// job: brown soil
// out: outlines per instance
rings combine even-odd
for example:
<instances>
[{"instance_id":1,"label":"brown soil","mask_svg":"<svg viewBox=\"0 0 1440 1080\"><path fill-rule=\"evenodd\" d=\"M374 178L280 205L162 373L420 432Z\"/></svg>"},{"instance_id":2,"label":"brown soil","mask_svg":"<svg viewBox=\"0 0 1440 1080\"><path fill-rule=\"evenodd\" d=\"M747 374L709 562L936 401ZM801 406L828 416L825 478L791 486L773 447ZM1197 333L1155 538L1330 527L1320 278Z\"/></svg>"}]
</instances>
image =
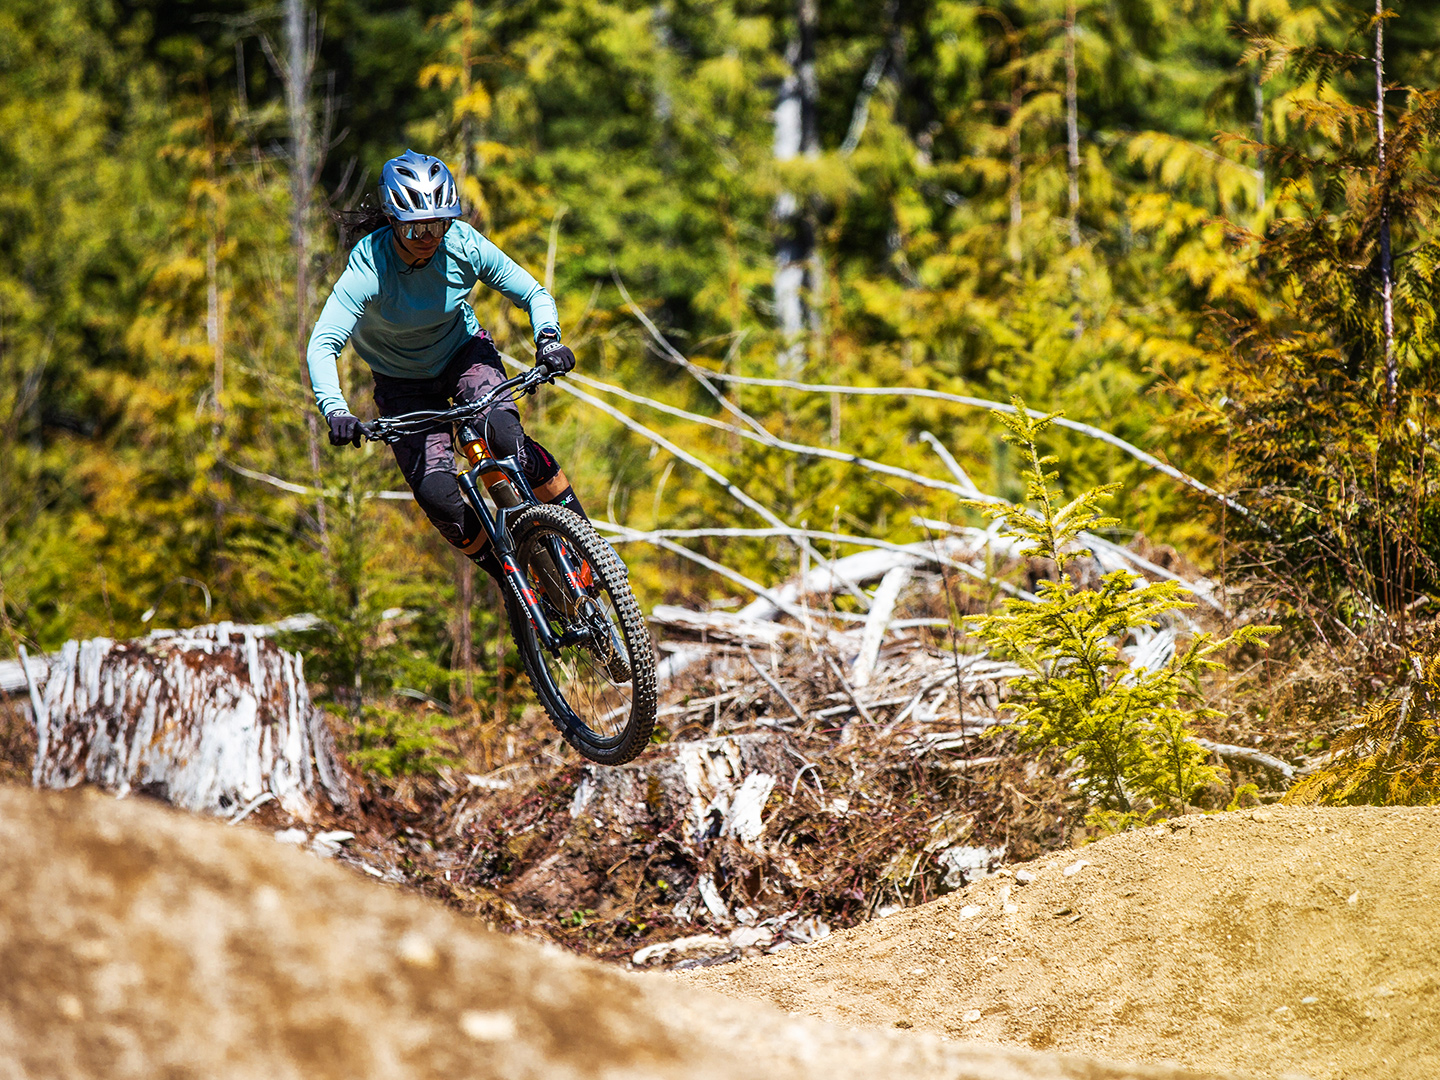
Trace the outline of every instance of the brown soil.
<instances>
[{"instance_id":1,"label":"brown soil","mask_svg":"<svg viewBox=\"0 0 1440 1080\"><path fill-rule=\"evenodd\" d=\"M1244 1072L1272 1078L1425 1080L1440 1075L1440 948L1435 911L1440 898L1440 808L1276 808L1205 817L1193 816L1050 856L1023 867L1036 877L1022 886L1011 872L993 876L947 897L776 955L673 976L729 994L770 1000L787 1011L842 1023L893 1026L981 1041Z\"/></svg>"},{"instance_id":2,"label":"brown soil","mask_svg":"<svg viewBox=\"0 0 1440 1080\"><path fill-rule=\"evenodd\" d=\"M92 792L60 794L0 786L0 1077L139 1078L440 1078L741 1080L750 1077L839 1080L894 1076L930 1080L1200 1080L1201 1073L1107 1065L1067 1056L950 1043L931 1037L877 1029L850 1030L791 1018L758 1003L728 1000L651 975L632 975L537 944L484 932L472 921L246 830L195 819L138 799L120 801Z\"/></svg>"}]
</instances>

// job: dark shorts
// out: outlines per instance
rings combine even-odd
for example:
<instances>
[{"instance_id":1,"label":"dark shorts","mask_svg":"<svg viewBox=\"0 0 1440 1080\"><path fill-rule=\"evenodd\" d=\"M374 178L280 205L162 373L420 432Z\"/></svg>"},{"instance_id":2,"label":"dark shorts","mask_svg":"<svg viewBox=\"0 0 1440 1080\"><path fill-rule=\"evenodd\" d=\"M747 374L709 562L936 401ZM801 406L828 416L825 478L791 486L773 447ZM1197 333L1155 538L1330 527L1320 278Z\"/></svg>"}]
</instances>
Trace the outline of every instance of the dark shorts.
<instances>
[{"instance_id":1,"label":"dark shorts","mask_svg":"<svg viewBox=\"0 0 1440 1080\"><path fill-rule=\"evenodd\" d=\"M449 430L407 437L391 445L396 459L419 505L448 542L471 554L483 544L480 520L461 497L455 477L456 464ZM445 410L453 403L475 402L507 378L500 354L484 330L460 347L441 373L430 379L400 379L374 372L374 399L382 417L422 410ZM537 487L554 478L561 469L551 454L524 433L514 401L504 400L491 407L481 418L480 431L494 457L516 456L531 487Z\"/></svg>"},{"instance_id":2,"label":"dark shorts","mask_svg":"<svg viewBox=\"0 0 1440 1080\"><path fill-rule=\"evenodd\" d=\"M420 410L444 410L454 403L474 402L505 380L507 376L499 353L488 334L483 330L459 348L440 374L431 379L403 379L374 373L374 400L382 417ZM392 445L396 460L413 490L425 475L436 472L454 473L451 433L440 431L405 438ZM504 430L520 427L518 409L513 401L497 403L486 415L486 423L498 412L508 413L510 417L493 417ZM504 454L506 448L497 445L492 451ZM481 431L489 444L492 432Z\"/></svg>"}]
</instances>

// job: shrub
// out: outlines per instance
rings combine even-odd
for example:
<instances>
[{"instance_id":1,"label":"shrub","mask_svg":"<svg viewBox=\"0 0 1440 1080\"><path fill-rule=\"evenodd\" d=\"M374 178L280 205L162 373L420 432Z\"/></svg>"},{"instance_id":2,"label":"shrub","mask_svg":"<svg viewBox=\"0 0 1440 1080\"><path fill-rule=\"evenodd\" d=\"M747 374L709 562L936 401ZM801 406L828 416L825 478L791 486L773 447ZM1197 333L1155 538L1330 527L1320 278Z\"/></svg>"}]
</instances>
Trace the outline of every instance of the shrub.
<instances>
[{"instance_id":1,"label":"shrub","mask_svg":"<svg viewBox=\"0 0 1440 1080\"><path fill-rule=\"evenodd\" d=\"M1016 416L1001 418L1029 465L1024 475L1028 508L977 507L1003 522L1003 532L1022 541L1031 555L1055 562L1060 578L1037 584L1038 602L1007 597L1000 613L974 619L976 630L995 653L1021 664L1029 674L1012 680L1007 708L1015 717L1008 725L1026 746L1058 749L1075 768L1079 791L1090 809L1089 822L1117 829L1186 811L1200 791L1220 778L1209 754L1187 730L1192 719L1219 714L1202 706L1198 680L1206 670L1222 666L1212 656L1229 646L1259 642L1270 627L1243 627L1224 639L1197 632L1185 649L1154 670L1135 669L1122 658L1121 648L1135 631L1157 627L1170 613L1193 605L1183 599L1184 587L1176 581L1149 582L1122 568L1105 575L1095 590L1082 589L1072 580L1068 566L1090 552L1081 544L1085 534L1117 523L1101 515L1099 505L1116 485L1092 488L1062 506L1062 491L1051 486L1059 474L1045 471L1056 459L1041 455L1036 441L1058 413L1033 420L1018 397Z\"/></svg>"},{"instance_id":2,"label":"shrub","mask_svg":"<svg viewBox=\"0 0 1440 1080\"><path fill-rule=\"evenodd\" d=\"M1341 732L1332 744L1333 756L1329 765L1290 790L1285 801L1296 805L1426 805L1440 803L1440 652L1416 653L1410 656L1405 679L1396 694L1368 706L1359 722Z\"/></svg>"}]
</instances>

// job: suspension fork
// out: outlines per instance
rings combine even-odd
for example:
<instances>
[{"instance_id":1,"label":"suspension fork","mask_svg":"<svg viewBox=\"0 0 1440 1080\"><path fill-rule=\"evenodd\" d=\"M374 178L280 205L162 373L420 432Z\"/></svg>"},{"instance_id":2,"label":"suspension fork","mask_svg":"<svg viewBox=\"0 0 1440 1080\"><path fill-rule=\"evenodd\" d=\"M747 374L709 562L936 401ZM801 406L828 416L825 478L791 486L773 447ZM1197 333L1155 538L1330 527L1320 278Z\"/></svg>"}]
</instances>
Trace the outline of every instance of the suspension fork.
<instances>
[{"instance_id":1,"label":"suspension fork","mask_svg":"<svg viewBox=\"0 0 1440 1080\"><path fill-rule=\"evenodd\" d=\"M546 536L543 540L544 548L559 578L563 579L578 596L583 588L579 566L568 547L555 536ZM537 503L541 501L535 494L516 457L512 456L501 459L497 462L507 475L513 485L521 494L526 503Z\"/></svg>"},{"instance_id":2,"label":"suspension fork","mask_svg":"<svg viewBox=\"0 0 1440 1080\"><path fill-rule=\"evenodd\" d=\"M542 646L553 654L558 654L560 649L589 639L589 629L572 628L557 636L551 628L533 587L518 562L508 520L513 513L536 500L513 457L500 462L491 457L483 439L473 425L466 423L458 426L456 433L459 448L471 466L456 475L461 494L476 512L512 591L520 600ZM477 475L497 502L497 513L492 513L488 502L481 496ZM512 505L500 505L503 500Z\"/></svg>"}]
</instances>

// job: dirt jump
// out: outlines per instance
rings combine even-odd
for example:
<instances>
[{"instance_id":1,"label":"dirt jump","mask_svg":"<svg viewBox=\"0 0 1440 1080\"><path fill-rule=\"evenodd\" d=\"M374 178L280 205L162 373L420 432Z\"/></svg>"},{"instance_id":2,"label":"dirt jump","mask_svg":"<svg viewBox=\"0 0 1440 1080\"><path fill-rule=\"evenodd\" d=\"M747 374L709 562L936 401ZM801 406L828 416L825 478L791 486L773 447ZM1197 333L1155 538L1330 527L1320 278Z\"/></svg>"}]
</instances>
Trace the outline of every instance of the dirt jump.
<instances>
[{"instance_id":1,"label":"dirt jump","mask_svg":"<svg viewBox=\"0 0 1440 1080\"><path fill-rule=\"evenodd\" d=\"M941 899L773 956L671 976L737 996L767 1000L787 1011L843 1024L893 1027L986 1043L1061 1050L1129 1061L1166 1062L1286 1080L1420 1080L1440 1076L1440 954L1435 911L1440 895L1440 808L1274 808L1210 816L1192 815L1010 869Z\"/></svg>"},{"instance_id":2,"label":"dirt jump","mask_svg":"<svg viewBox=\"0 0 1440 1080\"><path fill-rule=\"evenodd\" d=\"M812 1078L904 1077L925 1080L1160 1080L1215 1075L1160 1067L1111 1065L1059 1054L957 1043L891 1028L852 1029L789 1016L761 1003L733 1001L655 974L632 974L525 940L488 933L453 911L281 844L260 832L190 817L140 798L119 801L91 790L61 794L0 787L0 1077L143 1078L457 1078Z\"/></svg>"}]
</instances>

